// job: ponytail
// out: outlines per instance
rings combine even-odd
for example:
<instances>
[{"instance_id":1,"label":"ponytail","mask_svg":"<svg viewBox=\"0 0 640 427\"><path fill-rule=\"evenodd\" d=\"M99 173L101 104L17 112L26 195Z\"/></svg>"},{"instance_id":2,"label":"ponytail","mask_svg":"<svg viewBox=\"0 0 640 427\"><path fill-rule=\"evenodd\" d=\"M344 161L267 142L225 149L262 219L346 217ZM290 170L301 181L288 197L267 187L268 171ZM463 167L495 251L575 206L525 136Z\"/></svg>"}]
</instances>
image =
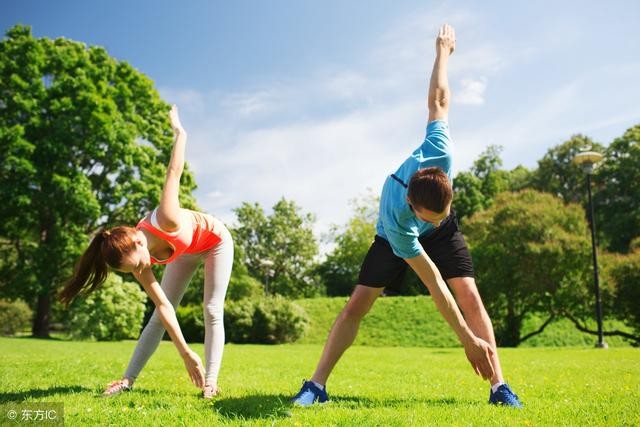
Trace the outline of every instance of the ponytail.
<instances>
[{"instance_id":1,"label":"ponytail","mask_svg":"<svg viewBox=\"0 0 640 427\"><path fill-rule=\"evenodd\" d=\"M136 248L131 235L136 231L129 227L116 227L110 231L103 229L97 233L76 265L73 276L68 280L59 295L59 299L67 305L80 293L86 294L92 292L105 282L109 272L109 266L116 268L120 266L123 255Z\"/></svg>"}]
</instances>

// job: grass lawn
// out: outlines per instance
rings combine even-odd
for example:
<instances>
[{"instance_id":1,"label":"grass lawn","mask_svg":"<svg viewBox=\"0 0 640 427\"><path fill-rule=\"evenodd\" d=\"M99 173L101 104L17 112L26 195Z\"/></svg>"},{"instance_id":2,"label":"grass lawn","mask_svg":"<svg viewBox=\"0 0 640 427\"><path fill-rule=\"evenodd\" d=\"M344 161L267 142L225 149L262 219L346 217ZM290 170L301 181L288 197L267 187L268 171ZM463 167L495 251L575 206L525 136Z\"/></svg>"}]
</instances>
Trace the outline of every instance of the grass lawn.
<instances>
[{"instance_id":1,"label":"grass lawn","mask_svg":"<svg viewBox=\"0 0 640 427\"><path fill-rule=\"evenodd\" d=\"M461 349L405 348L353 346L335 370L327 389L333 401L321 408L291 408L286 402L298 389L302 379L310 375L321 350L321 345L284 345L278 346L230 345L226 347L220 383L224 395L211 402L201 400L197 390L189 382L178 355L170 342L163 342L141 375L133 391L111 398L99 397L103 386L121 374L134 347L134 341L102 343L37 340L25 338L0 338L0 425L7 423L6 415L8 402L63 402L66 425L273 425L480 425L640 425L640 350L626 347L601 350L586 348L542 348L502 349L501 356L508 379L525 404L525 410L492 407L487 404L488 386L472 373ZM202 355L202 345L192 345Z\"/></svg>"}]
</instances>

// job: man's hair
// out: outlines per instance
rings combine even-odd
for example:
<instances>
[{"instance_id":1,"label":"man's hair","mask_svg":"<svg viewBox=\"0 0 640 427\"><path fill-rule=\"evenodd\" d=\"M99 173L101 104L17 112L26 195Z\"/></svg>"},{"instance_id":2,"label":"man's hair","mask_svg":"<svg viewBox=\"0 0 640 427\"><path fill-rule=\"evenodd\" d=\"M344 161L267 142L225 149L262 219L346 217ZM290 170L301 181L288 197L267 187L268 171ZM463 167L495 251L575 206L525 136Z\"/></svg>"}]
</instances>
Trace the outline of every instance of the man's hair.
<instances>
[{"instance_id":1,"label":"man's hair","mask_svg":"<svg viewBox=\"0 0 640 427\"><path fill-rule=\"evenodd\" d=\"M408 197L411 204L416 208L426 209L438 213L443 212L452 201L453 193L451 182L443 170L438 167L428 167L417 171L412 177L408 185Z\"/></svg>"}]
</instances>

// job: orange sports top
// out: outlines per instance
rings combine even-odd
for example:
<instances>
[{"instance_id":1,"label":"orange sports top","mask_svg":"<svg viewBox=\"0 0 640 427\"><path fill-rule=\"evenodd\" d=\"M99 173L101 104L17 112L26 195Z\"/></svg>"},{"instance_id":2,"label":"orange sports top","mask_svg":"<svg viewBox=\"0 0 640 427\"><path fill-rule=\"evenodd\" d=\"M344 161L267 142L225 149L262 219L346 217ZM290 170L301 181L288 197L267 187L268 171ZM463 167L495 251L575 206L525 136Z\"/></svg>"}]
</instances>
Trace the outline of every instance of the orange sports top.
<instances>
[{"instance_id":1,"label":"orange sports top","mask_svg":"<svg viewBox=\"0 0 640 427\"><path fill-rule=\"evenodd\" d=\"M213 247L221 241L220 233L223 225L220 221L210 215L186 209L180 208L180 228L173 232L167 232L161 229L156 218L156 209L149 215L140 221L137 225L137 229L143 229L147 230L158 237L168 242L173 248L173 253L168 259L162 260L158 260L151 256L151 264L166 264L173 261L182 254L191 254L205 251Z\"/></svg>"}]
</instances>

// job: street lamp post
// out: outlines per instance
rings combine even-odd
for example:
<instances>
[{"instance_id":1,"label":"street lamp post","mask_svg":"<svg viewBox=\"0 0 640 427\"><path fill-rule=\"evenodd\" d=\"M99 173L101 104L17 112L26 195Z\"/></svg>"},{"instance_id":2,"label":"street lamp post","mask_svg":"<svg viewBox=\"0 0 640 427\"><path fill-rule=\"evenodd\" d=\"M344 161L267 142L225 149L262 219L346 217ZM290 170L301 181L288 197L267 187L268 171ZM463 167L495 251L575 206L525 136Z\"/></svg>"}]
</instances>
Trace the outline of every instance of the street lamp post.
<instances>
[{"instance_id":1,"label":"street lamp post","mask_svg":"<svg viewBox=\"0 0 640 427\"><path fill-rule=\"evenodd\" d=\"M604 342L603 335L601 297L599 282L599 278L597 258L596 239L595 221L591 189L591 176L594 170L595 164L602 160L603 155L597 152L591 151L585 151L578 154L574 158L574 162L581 166L586 175L586 180L588 196L590 226L592 242L592 251L596 305L596 313L598 333L598 340L596 344L596 348L608 348L608 345Z\"/></svg>"},{"instance_id":2,"label":"street lamp post","mask_svg":"<svg viewBox=\"0 0 640 427\"><path fill-rule=\"evenodd\" d=\"M265 295L269 295L269 279L273 274L274 273L272 269L274 262L268 259L261 259L260 262L261 265L264 270L265 276Z\"/></svg>"}]
</instances>

